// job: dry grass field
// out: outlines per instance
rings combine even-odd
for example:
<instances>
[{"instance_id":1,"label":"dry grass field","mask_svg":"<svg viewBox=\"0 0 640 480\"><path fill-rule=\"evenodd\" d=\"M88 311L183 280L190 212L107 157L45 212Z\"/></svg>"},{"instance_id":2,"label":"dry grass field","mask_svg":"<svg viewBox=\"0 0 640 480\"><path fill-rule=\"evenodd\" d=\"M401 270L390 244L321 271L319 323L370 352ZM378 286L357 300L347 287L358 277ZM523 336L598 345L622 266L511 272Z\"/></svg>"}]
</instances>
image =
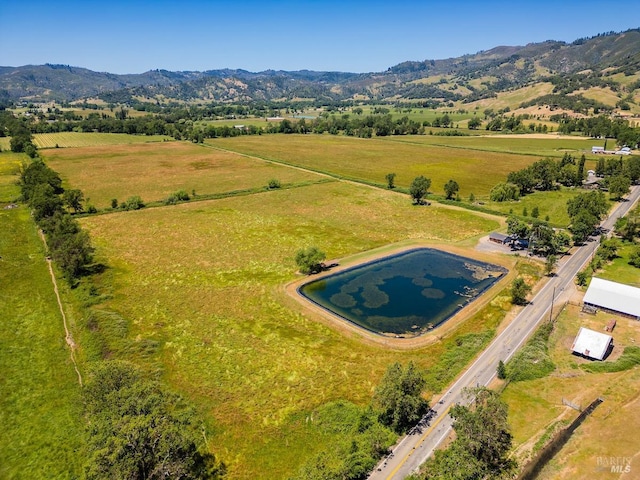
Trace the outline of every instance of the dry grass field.
<instances>
[{"instance_id":1,"label":"dry grass field","mask_svg":"<svg viewBox=\"0 0 640 480\"><path fill-rule=\"evenodd\" d=\"M87 147L105 145L121 145L169 141L173 141L173 138L165 135L135 135L112 133L100 133L92 132L88 133L74 132L61 132L59 133L42 133L33 135L33 142L37 148L50 148Z\"/></svg>"},{"instance_id":2,"label":"dry grass field","mask_svg":"<svg viewBox=\"0 0 640 480\"><path fill-rule=\"evenodd\" d=\"M431 192L443 195L443 186L449 179L455 179L460 186L460 195L464 197L473 192L477 196L487 195L495 184L504 180L510 171L519 169L537 160L534 156L480 150L467 147L461 148L452 148L428 144L434 138L443 143L448 143L445 137L412 136L395 139L364 139L323 135L267 135L269 136L240 137L208 140L207 144L217 147L333 174L345 178L385 185L385 175L392 172L397 174L396 185L407 188L416 176L423 175L432 180Z\"/></svg>"},{"instance_id":3,"label":"dry grass field","mask_svg":"<svg viewBox=\"0 0 640 480\"><path fill-rule=\"evenodd\" d=\"M237 154L218 151L184 142L162 142L158 143L104 146L48 150L41 152L43 157L53 169L59 173L68 187L81 189L92 204L99 208L108 208L113 198L123 201L130 196L138 195L145 201L159 201L181 188L191 195L193 189L198 194L212 194L265 186L272 177L284 184L288 183L312 181L322 178L317 175L255 159L250 159Z\"/></svg>"},{"instance_id":4,"label":"dry grass field","mask_svg":"<svg viewBox=\"0 0 640 480\"><path fill-rule=\"evenodd\" d=\"M127 355L160 371L169 384L186 394L215 426L211 444L229 465L232 478L285 478L294 473L302 461L325 444L305 418L319 405L340 398L367 404L386 366L391 362L413 360L426 369L448 360L455 364L439 367L444 382L468 360L452 339L412 351L398 351L368 343L355 334L339 332L285 294L284 285L296 278L293 256L300 247L317 244L331 259L410 239L439 242L460 242L498 227L497 222L466 211L435 206L414 207L406 196L340 181L295 189L271 191L247 196L86 218L81 221L89 231L101 257L110 267L104 275L113 286L113 299L100 306L133 321L128 336L134 344ZM497 326L505 311L491 304L465 323L454 335L476 334L482 337ZM481 344L469 348L472 355Z\"/></svg>"}]
</instances>

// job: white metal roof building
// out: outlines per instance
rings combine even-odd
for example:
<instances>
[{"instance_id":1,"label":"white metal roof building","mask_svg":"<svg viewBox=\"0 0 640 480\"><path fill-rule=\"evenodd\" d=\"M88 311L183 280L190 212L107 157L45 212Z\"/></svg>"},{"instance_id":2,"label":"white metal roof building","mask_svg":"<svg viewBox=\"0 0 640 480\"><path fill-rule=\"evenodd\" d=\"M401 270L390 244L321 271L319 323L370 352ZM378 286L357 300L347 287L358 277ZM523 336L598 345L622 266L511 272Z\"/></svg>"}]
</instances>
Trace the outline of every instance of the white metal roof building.
<instances>
[{"instance_id":1,"label":"white metal roof building","mask_svg":"<svg viewBox=\"0 0 640 480\"><path fill-rule=\"evenodd\" d=\"M588 289L583 299L584 304L593 306L617 312L640 319L640 288L622 284L595 277L592 279Z\"/></svg>"},{"instance_id":2,"label":"white metal roof building","mask_svg":"<svg viewBox=\"0 0 640 480\"><path fill-rule=\"evenodd\" d=\"M591 358L599 360L603 360L613 340L611 336L582 327L581 327L576 337L572 346L572 352Z\"/></svg>"}]
</instances>

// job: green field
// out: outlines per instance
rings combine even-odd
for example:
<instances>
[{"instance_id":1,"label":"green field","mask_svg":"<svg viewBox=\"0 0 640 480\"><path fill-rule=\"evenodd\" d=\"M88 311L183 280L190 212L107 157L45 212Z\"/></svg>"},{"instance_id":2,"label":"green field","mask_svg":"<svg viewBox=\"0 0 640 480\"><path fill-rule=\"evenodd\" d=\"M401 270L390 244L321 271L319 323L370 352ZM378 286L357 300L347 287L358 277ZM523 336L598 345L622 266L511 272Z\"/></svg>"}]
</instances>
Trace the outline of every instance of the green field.
<instances>
[{"instance_id":1,"label":"green field","mask_svg":"<svg viewBox=\"0 0 640 480\"><path fill-rule=\"evenodd\" d=\"M443 195L443 186L450 179L456 180L460 186L460 195L465 197L472 193L478 196L485 196L497 182L504 181L509 172L520 169L536 161L536 157L526 155L436 146L423 142L424 136L405 137L416 140L404 142L387 139L364 139L323 135L269 135L263 136L229 138L206 140L208 145L332 174L340 177L382 185L386 184L385 175L392 172L397 174L396 181L397 186L408 188L416 176L423 175L432 180L431 192Z\"/></svg>"},{"instance_id":2,"label":"green field","mask_svg":"<svg viewBox=\"0 0 640 480\"><path fill-rule=\"evenodd\" d=\"M215 432L210 444L230 466L231 478L285 478L319 448L326 446L303 419L315 408L331 400L344 399L367 404L383 371L390 362L413 360L425 368L444 361L454 363L437 369L440 388L487 339L486 331L495 327L505 311L490 305L460 329L458 333L486 332L468 353L440 357L453 343L449 340L431 347L401 352L363 342L352 334L340 333L286 295L282 285L296 278L293 257L299 247L316 244L332 259L409 239L458 242L494 229L498 223L466 211L434 206L414 208L405 196L338 181L295 189L111 215L85 218L81 221L90 232L101 258L110 266L103 281L113 285L113 299L98 308L115 311L132 322L128 336L137 347L126 349L127 355L162 372L167 382L187 395L212 424Z\"/></svg>"},{"instance_id":3,"label":"green field","mask_svg":"<svg viewBox=\"0 0 640 480\"><path fill-rule=\"evenodd\" d=\"M521 217L526 209L529 220L532 220L531 213L536 206L539 211L539 220L545 220L546 216L549 216L549 221L553 226L567 227L570 221L567 211L567 201L577 195L584 192L584 190L564 187L558 190L543 192L535 192L522 197L517 201L497 202L485 201L484 206L494 211L503 213L505 215L513 214Z\"/></svg>"},{"instance_id":4,"label":"green field","mask_svg":"<svg viewBox=\"0 0 640 480\"><path fill-rule=\"evenodd\" d=\"M579 157L584 153L589 158L596 159L596 155L591 155L591 147L595 145L602 146L603 141L586 137L558 137L554 134L540 135L506 135L502 136L492 135L486 135L486 131L477 131L481 135L473 136L443 136L433 135L411 136L400 136L388 137L387 140L392 141L449 147L500 153L508 153L522 155L531 155L541 158L545 157L560 158L566 153Z\"/></svg>"},{"instance_id":5,"label":"green field","mask_svg":"<svg viewBox=\"0 0 640 480\"><path fill-rule=\"evenodd\" d=\"M183 189L191 196L193 190L202 195L221 193L266 186L271 178L276 178L283 184L315 181L323 178L318 175L227 152L222 152L185 142L163 142L159 143L106 146L48 150L41 153L51 168L58 172L67 186L81 189L93 205L99 208L109 208L113 198L123 201L136 194L146 202L162 200L175 191Z\"/></svg>"},{"instance_id":6,"label":"green field","mask_svg":"<svg viewBox=\"0 0 640 480\"><path fill-rule=\"evenodd\" d=\"M0 209L0 332L0 392L0 478L79 478L85 461L83 409L77 377L70 360L60 313L45 260L45 252L27 208L21 207L9 210ZM22 156L2 153L0 157L0 208L18 195L14 173Z\"/></svg>"},{"instance_id":7,"label":"green field","mask_svg":"<svg viewBox=\"0 0 640 480\"><path fill-rule=\"evenodd\" d=\"M33 135L33 143L40 149L52 148L83 147L110 145L134 144L154 142L173 141L173 138L165 135L133 135L114 133L101 133L93 132L89 133L73 132L61 132L59 133L45 133Z\"/></svg>"},{"instance_id":8,"label":"green field","mask_svg":"<svg viewBox=\"0 0 640 480\"><path fill-rule=\"evenodd\" d=\"M633 245L624 241L618 251L618 257L616 258L610 263L603 266L602 270L598 271L595 276L613 281L640 287L640 269L629 264L629 256L637 244Z\"/></svg>"}]
</instances>

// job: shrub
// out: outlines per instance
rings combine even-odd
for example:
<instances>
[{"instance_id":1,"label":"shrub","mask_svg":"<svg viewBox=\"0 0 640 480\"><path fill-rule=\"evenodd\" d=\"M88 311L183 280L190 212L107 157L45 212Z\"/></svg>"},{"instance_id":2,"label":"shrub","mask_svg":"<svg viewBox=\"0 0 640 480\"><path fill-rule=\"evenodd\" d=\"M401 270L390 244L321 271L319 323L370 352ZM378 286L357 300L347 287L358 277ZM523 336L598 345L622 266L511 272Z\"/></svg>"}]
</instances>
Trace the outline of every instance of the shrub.
<instances>
[{"instance_id":1,"label":"shrub","mask_svg":"<svg viewBox=\"0 0 640 480\"><path fill-rule=\"evenodd\" d=\"M125 202L121 204L121 208L125 210L137 210L143 208L144 208L145 204L139 196L133 196L128 198Z\"/></svg>"},{"instance_id":2,"label":"shrub","mask_svg":"<svg viewBox=\"0 0 640 480\"><path fill-rule=\"evenodd\" d=\"M271 189L276 189L281 188L281 184L279 180L277 179L270 179L268 183L268 188Z\"/></svg>"}]
</instances>

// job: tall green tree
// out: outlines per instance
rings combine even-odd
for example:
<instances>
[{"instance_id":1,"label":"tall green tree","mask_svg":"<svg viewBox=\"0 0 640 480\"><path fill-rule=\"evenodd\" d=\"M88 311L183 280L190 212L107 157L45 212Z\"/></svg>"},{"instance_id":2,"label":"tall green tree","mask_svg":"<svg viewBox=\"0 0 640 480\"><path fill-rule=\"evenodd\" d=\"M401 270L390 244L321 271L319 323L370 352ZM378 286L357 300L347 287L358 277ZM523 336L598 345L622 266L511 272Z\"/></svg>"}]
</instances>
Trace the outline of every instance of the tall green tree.
<instances>
[{"instance_id":1,"label":"tall green tree","mask_svg":"<svg viewBox=\"0 0 640 480\"><path fill-rule=\"evenodd\" d=\"M467 124L469 129L474 130L478 129L481 125L482 122L481 121L478 117L474 116L473 118L469 120L468 124Z\"/></svg>"},{"instance_id":2,"label":"tall green tree","mask_svg":"<svg viewBox=\"0 0 640 480\"><path fill-rule=\"evenodd\" d=\"M424 377L412 361L404 367L399 363L395 363L389 366L374 394L373 403L374 408L379 414L380 421L398 433L404 432L416 424L419 420L429 409L429 405L422 395L426 382Z\"/></svg>"},{"instance_id":3,"label":"tall green tree","mask_svg":"<svg viewBox=\"0 0 640 480\"><path fill-rule=\"evenodd\" d=\"M39 222L46 218L53 216L54 213L62 209L63 203L60 197L55 192L54 188L49 183L42 183L35 186L30 192L29 204L33 210L33 215L36 222Z\"/></svg>"},{"instance_id":4,"label":"tall green tree","mask_svg":"<svg viewBox=\"0 0 640 480\"><path fill-rule=\"evenodd\" d=\"M448 200L453 199L458 192L459 190L459 186L457 182L451 178L444 186L447 201Z\"/></svg>"},{"instance_id":5,"label":"tall green tree","mask_svg":"<svg viewBox=\"0 0 640 480\"><path fill-rule=\"evenodd\" d=\"M425 196L426 196L431 185L431 180L421 175L415 178L412 183L410 187L410 194L415 204L421 205Z\"/></svg>"},{"instance_id":6,"label":"tall green tree","mask_svg":"<svg viewBox=\"0 0 640 480\"><path fill-rule=\"evenodd\" d=\"M395 188L395 182L396 174L394 173L388 173L385 177L385 178L387 182L387 187L388 189L392 189Z\"/></svg>"},{"instance_id":7,"label":"tall green tree","mask_svg":"<svg viewBox=\"0 0 640 480\"><path fill-rule=\"evenodd\" d=\"M630 188L631 184L631 180L627 176L621 175L616 175L608 178L608 186L610 198L614 200L619 200L625 195L629 193Z\"/></svg>"},{"instance_id":8,"label":"tall green tree","mask_svg":"<svg viewBox=\"0 0 640 480\"><path fill-rule=\"evenodd\" d=\"M512 303L516 305L525 305L527 302L526 298L531 289L529 285L528 286L522 277L517 277L513 282L511 286L511 295Z\"/></svg>"},{"instance_id":9,"label":"tall green tree","mask_svg":"<svg viewBox=\"0 0 640 480\"><path fill-rule=\"evenodd\" d=\"M549 276L553 273L557 265L558 261L556 256L554 255L549 255L546 260L545 265L545 273L548 277Z\"/></svg>"},{"instance_id":10,"label":"tall green tree","mask_svg":"<svg viewBox=\"0 0 640 480\"><path fill-rule=\"evenodd\" d=\"M299 268L301 273L306 274L316 273L322 270L322 263L326 257L325 253L314 246L312 246L307 248L299 250L296 254L295 261Z\"/></svg>"},{"instance_id":11,"label":"tall green tree","mask_svg":"<svg viewBox=\"0 0 640 480\"><path fill-rule=\"evenodd\" d=\"M29 201L32 195L34 189L37 185L46 184L52 187L54 194L59 194L63 192L62 186L62 181L58 174L47 166L42 160L37 159L31 162L26 166L23 166L22 172L20 178L20 184L22 196L25 201Z\"/></svg>"},{"instance_id":12,"label":"tall green tree","mask_svg":"<svg viewBox=\"0 0 640 480\"><path fill-rule=\"evenodd\" d=\"M76 213L82 212L83 208L82 202L84 201L84 195L82 191L78 189L73 189L69 190L65 190L62 196L62 199L66 206L71 209Z\"/></svg>"}]
</instances>

